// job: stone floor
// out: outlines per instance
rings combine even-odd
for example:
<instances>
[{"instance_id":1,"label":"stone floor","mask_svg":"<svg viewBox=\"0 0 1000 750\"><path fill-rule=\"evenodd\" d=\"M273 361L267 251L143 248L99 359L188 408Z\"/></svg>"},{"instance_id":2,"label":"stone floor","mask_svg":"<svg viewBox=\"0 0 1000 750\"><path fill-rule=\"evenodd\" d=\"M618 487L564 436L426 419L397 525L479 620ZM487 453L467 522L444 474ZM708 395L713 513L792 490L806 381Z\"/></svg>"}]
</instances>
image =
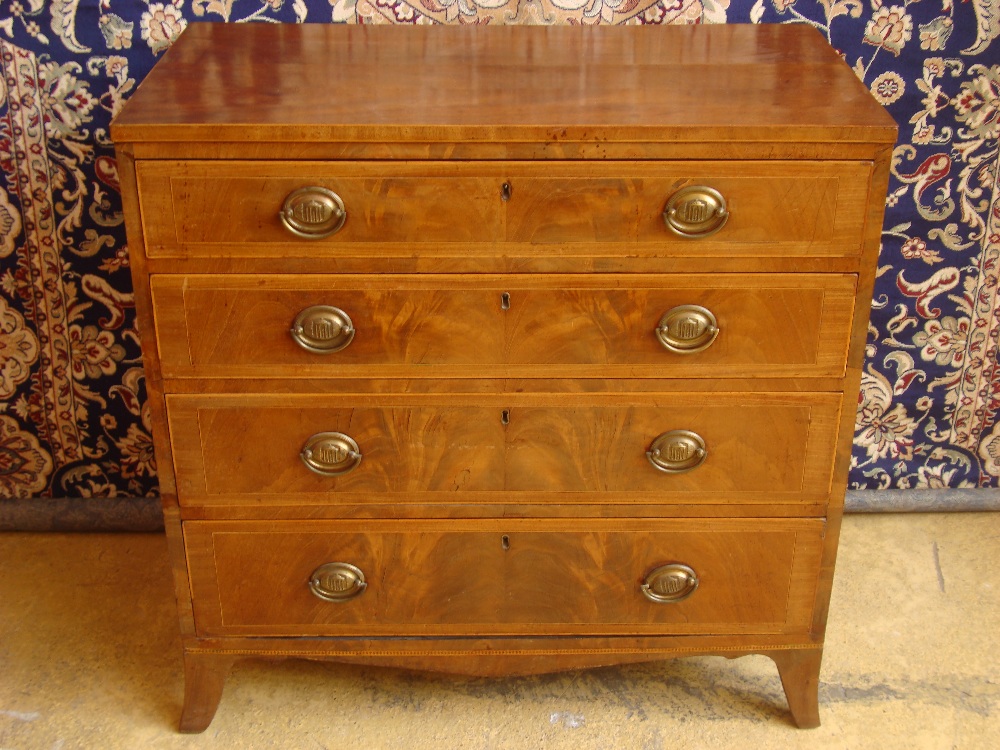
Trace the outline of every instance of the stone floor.
<instances>
[{"instance_id":1,"label":"stone floor","mask_svg":"<svg viewBox=\"0 0 1000 750\"><path fill-rule=\"evenodd\" d=\"M0 534L0 750L28 750L197 748L201 750L256 748L375 750L379 748L637 750L717 748L786 748L996 750L1000 742L1000 513L853 515L845 520L820 691L822 728L803 731L790 725L774 665L762 656L739 659L703 658L551 676L502 680L458 679L365 668L300 662L238 664L229 678L216 719L203 735L188 736L175 733L182 694L180 654L164 539L159 534Z\"/></svg>"}]
</instances>

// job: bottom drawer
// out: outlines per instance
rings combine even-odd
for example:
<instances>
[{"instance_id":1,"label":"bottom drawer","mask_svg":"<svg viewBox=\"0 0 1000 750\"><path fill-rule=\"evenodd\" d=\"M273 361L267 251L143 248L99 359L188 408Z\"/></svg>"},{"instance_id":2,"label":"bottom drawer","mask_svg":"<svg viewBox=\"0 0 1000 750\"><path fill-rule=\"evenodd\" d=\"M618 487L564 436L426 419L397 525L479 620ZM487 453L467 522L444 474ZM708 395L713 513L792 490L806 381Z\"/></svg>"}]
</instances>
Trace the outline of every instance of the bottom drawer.
<instances>
[{"instance_id":1,"label":"bottom drawer","mask_svg":"<svg viewBox=\"0 0 1000 750\"><path fill-rule=\"evenodd\" d=\"M515 520L472 521L296 521L280 522L194 521L183 524L197 630L200 635L313 635L412 636L766 633L807 632L811 624L817 575L823 546L824 523L821 519Z\"/></svg>"}]
</instances>

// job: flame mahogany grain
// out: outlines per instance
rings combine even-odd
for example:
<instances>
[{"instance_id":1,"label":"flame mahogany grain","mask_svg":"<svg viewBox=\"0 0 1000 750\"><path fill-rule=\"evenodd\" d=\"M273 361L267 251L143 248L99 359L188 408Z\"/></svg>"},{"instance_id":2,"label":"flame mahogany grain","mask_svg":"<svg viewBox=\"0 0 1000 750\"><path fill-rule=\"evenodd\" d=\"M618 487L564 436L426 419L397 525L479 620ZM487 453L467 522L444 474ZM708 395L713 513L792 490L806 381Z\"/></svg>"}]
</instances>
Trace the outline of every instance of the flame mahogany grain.
<instances>
[{"instance_id":1,"label":"flame mahogany grain","mask_svg":"<svg viewBox=\"0 0 1000 750\"><path fill-rule=\"evenodd\" d=\"M800 25L661 27L401 27L191 23L113 121L152 428L183 640L186 689L180 731L202 732L213 719L231 663L240 658L305 658L500 677L703 654L766 654L776 664L795 723L818 726L818 682L895 125L816 30ZM299 239L286 231L278 215L287 194L310 185L339 193L348 213L342 229L326 239ZM722 230L700 240L668 232L662 213L673 192L695 184L721 191L730 214ZM660 346L654 331L665 311L689 303L713 309L721 330L714 344L699 354L677 355ZM339 306L354 322L354 341L337 354L314 355L296 346L287 329L309 305ZM331 478L311 473L298 458L305 438L320 431L344 431L358 440L362 463L349 474ZM708 449L703 465L687 474L663 475L644 455L657 434L697 429ZM368 587L346 602L326 602L309 592L312 572L330 561L356 565ZM674 562L691 566L699 587L684 601L654 604L640 589L650 572ZM333 576L324 592L352 584Z\"/></svg>"}]
</instances>

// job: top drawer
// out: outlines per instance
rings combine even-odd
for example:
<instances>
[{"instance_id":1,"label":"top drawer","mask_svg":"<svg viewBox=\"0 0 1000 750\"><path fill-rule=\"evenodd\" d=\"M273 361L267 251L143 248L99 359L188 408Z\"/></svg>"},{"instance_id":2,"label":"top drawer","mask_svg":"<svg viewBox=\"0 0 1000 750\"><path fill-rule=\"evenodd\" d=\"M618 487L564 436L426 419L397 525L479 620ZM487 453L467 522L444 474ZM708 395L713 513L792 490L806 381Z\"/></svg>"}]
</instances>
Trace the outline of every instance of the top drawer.
<instances>
[{"instance_id":1,"label":"top drawer","mask_svg":"<svg viewBox=\"0 0 1000 750\"><path fill-rule=\"evenodd\" d=\"M645 252L653 255L796 256L842 256L860 253L870 166L867 162L661 162L657 163L385 162L143 162L136 164L147 252L150 257L390 256L408 248L461 257L505 253L559 252L607 252L612 245L621 253ZM324 231L328 197L295 194L306 187L332 191L342 203L346 216L341 227L324 238L303 238L287 227L280 214L287 207L307 233ZM699 193L680 198L674 216L683 231L704 236L684 237L668 228L664 213L672 197L692 186L705 186L719 195L727 220L718 228L723 213L713 214L715 198Z\"/></svg>"}]
</instances>

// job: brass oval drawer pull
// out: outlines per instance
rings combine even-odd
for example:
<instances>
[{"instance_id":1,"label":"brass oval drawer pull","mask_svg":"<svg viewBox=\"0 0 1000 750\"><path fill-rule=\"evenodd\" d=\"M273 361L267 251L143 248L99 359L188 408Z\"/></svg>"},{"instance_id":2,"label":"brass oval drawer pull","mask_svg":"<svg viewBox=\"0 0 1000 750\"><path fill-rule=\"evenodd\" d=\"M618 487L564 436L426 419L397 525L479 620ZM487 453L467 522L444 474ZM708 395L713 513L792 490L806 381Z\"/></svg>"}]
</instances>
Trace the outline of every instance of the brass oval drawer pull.
<instances>
[{"instance_id":1,"label":"brass oval drawer pull","mask_svg":"<svg viewBox=\"0 0 1000 750\"><path fill-rule=\"evenodd\" d=\"M316 239L327 237L337 232L346 222L346 209L340 196L328 189L317 186L309 186L294 191L287 196L279 214L283 224L288 231L301 238Z\"/></svg>"},{"instance_id":2,"label":"brass oval drawer pull","mask_svg":"<svg viewBox=\"0 0 1000 750\"><path fill-rule=\"evenodd\" d=\"M640 587L641 591L646 598L656 603L674 603L679 602L691 596L699 586L699 580L697 575L691 567L677 562L657 567L648 574Z\"/></svg>"},{"instance_id":3,"label":"brass oval drawer pull","mask_svg":"<svg viewBox=\"0 0 1000 750\"><path fill-rule=\"evenodd\" d=\"M367 586L363 572L357 567L351 564L343 562L332 562L319 566L311 575L308 583L311 593L322 600L332 602L342 602L347 601L363 593Z\"/></svg>"},{"instance_id":4,"label":"brass oval drawer pull","mask_svg":"<svg viewBox=\"0 0 1000 750\"><path fill-rule=\"evenodd\" d=\"M719 333L718 323L713 313L706 308L695 305L681 305L671 309L662 316L656 329L656 335L663 347L672 352L680 354L691 354L705 350L713 344Z\"/></svg>"},{"instance_id":5,"label":"brass oval drawer pull","mask_svg":"<svg viewBox=\"0 0 1000 750\"><path fill-rule=\"evenodd\" d=\"M346 312L336 307L321 305L315 305L303 309L296 317L290 329L293 340L304 349L313 353L324 354L340 351L348 346L354 338L355 332L351 318Z\"/></svg>"},{"instance_id":6,"label":"brass oval drawer pull","mask_svg":"<svg viewBox=\"0 0 1000 750\"><path fill-rule=\"evenodd\" d=\"M707 449L703 438L695 432L683 430L673 430L660 435L654 440L646 454L647 458L652 466L658 470L667 473L680 473L692 470L702 464L707 456Z\"/></svg>"},{"instance_id":7,"label":"brass oval drawer pull","mask_svg":"<svg viewBox=\"0 0 1000 750\"><path fill-rule=\"evenodd\" d=\"M694 239L706 237L720 230L728 222L729 215L726 200L718 191L710 187L697 185L683 188L671 195L667 202L663 214L664 220L669 230L682 237Z\"/></svg>"},{"instance_id":8,"label":"brass oval drawer pull","mask_svg":"<svg viewBox=\"0 0 1000 750\"><path fill-rule=\"evenodd\" d=\"M363 457L355 440L348 435L338 432L324 432L315 434L308 439L302 449L300 456L301 460L311 471L324 476L336 476L348 473L358 466Z\"/></svg>"}]
</instances>

